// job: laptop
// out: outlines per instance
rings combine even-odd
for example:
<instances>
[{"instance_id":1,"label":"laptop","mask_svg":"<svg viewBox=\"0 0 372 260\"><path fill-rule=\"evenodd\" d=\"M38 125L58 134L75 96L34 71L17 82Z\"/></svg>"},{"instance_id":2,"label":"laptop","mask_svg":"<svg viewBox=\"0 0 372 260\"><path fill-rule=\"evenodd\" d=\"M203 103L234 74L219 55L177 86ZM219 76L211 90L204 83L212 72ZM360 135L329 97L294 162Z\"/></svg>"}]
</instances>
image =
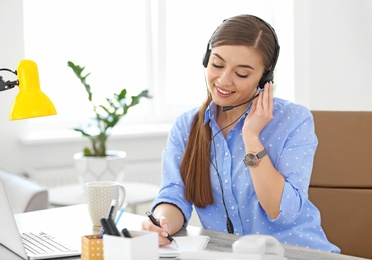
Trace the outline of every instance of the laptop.
<instances>
[{"instance_id":1,"label":"laptop","mask_svg":"<svg viewBox=\"0 0 372 260\"><path fill-rule=\"evenodd\" d=\"M35 232L26 232L20 233L14 217L14 215L5 190L2 180L0 178L0 223L1 227L0 238L0 247L4 247L6 248L23 259L27 260L40 259L53 259L61 257L67 257L81 255L81 244L72 245L70 241L63 241L52 234L48 234L46 230Z\"/></svg>"}]
</instances>

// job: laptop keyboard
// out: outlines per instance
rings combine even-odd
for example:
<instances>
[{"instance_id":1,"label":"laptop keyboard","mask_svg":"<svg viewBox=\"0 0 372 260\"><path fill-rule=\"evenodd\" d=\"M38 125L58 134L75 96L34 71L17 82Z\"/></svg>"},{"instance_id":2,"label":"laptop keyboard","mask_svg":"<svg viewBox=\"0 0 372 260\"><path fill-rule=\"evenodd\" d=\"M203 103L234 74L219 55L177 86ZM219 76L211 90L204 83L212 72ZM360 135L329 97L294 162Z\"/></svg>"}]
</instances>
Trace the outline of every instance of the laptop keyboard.
<instances>
[{"instance_id":1,"label":"laptop keyboard","mask_svg":"<svg viewBox=\"0 0 372 260\"><path fill-rule=\"evenodd\" d=\"M23 242L26 252L29 252L33 254L42 254L51 253L66 252L70 252L77 251L77 249L73 249L54 240L54 237L45 233L41 232L37 234L31 232L27 232L29 233L23 233L21 234Z\"/></svg>"}]
</instances>

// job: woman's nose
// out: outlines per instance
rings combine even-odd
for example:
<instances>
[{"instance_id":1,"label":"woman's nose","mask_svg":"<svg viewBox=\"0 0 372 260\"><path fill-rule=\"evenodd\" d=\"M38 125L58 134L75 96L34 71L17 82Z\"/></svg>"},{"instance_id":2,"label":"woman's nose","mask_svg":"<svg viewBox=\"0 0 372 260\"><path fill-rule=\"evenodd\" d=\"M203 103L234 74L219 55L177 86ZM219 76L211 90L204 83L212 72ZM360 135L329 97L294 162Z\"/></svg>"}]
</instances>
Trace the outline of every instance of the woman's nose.
<instances>
[{"instance_id":1,"label":"woman's nose","mask_svg":"<svg viewBox=\"0 0 372 260\"><path fill-rule=\"evenodd\" d=\"M231 85L232 83L232 77L231 72L227 71L229 70L224 70L220 75L218 78L218 81L220 85Z\"/></svg>"}]
</instances>

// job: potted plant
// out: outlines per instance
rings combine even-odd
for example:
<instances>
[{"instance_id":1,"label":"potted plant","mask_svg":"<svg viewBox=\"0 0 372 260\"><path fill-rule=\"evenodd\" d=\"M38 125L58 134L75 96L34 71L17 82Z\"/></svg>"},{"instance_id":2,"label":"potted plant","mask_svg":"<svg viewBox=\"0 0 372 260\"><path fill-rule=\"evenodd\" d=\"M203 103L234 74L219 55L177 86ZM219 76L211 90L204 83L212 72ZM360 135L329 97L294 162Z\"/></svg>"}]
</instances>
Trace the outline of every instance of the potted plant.
<instances>
[{"instance_id":1,"label":"potted plant","mask_svg":"<svg viewBox=\"0 0 372 260\"><path fill-rule=\"evenodd\" d=\"M112 130L124 115L128 113L128 109L140 103L141 98L150 98L148 90L144 90L135 96L131 96L131 103L128 102L127 91L124 87L119 93L114 93L111 98L107 98L104 104L95 105L92 90L90 86L87 82L87 78L91 73L83 75L85 68L68 61L68 65L80 81L84 87L88 97L88 101L92 104L93 111L95 115L89 124L85 127L78 127L73 129L79 132L85 137L89 139L90 146L83 149L83 151L74 155L75 163L78 170L81 174L84 182L92 180L107 180L111 179L115 180L120 173L114 173L114 170L123 171L125 155L127 154L123 151L115 151L107 150L107 142ZM119 162L115 161L119 156Z\"/></svg>"}]
</instances>

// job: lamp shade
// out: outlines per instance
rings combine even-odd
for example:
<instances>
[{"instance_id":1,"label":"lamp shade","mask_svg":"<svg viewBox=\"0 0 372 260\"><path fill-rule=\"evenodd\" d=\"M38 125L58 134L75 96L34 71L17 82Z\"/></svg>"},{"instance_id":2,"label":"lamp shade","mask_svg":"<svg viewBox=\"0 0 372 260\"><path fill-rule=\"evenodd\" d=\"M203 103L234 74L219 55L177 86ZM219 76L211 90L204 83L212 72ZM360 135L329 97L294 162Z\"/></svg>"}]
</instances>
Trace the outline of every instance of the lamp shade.
<instances>
[{"instance_id":1,"label":"lamp shade","mask_svg":"<svg viewBox=\"0 0 372 260\"><path fill-rule=\"evenodd\" d=\"M49 98L41 91L40 86L38 73L38 69L36 63L30 60L22 60L18 66L17 71L18 78L19 84L19 92L14 101L11 109L10 116L10 120L14 120L45 116L52 115L56 115L56 110L53 104Z\"/></svg>"}]
</instances>

